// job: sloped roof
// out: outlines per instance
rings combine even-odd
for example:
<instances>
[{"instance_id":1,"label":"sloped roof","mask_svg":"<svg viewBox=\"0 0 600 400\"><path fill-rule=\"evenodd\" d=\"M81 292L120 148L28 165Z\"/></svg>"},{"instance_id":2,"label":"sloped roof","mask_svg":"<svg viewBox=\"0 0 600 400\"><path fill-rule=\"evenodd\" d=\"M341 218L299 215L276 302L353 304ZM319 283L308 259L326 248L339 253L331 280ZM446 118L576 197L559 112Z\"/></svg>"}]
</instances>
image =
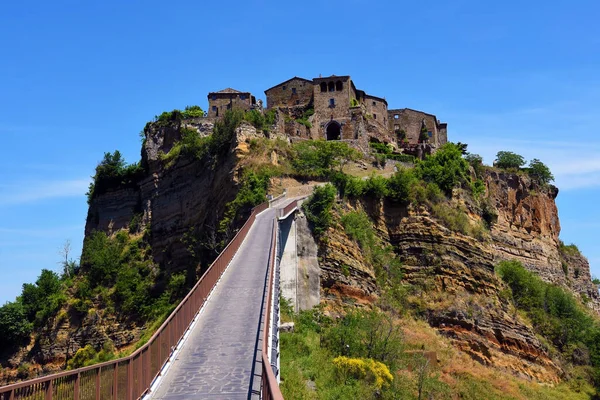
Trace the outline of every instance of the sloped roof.
<instances>
[{"instance_id":1,"label":"sloped roof","mask_svg":"<svg viewBox=\"0 0 600 400\"><path fill-rule=\"evenodd\" d=\"M215 93L244 93L232 88L227 88L222 90L221 90Z\"/></svg>"},{"instance_id":2,"label":"sloped roof","mask_svg":"<svg viewBox=\"0 0 600 400\"><path fill-rule=\"evenodd\" d=\"M301 77L295 76L291 78L272 87L264 91L265 93L270 90L285 84L295 79L304 81L312 84L312 81Z\"/></svg>"}]
</instances>

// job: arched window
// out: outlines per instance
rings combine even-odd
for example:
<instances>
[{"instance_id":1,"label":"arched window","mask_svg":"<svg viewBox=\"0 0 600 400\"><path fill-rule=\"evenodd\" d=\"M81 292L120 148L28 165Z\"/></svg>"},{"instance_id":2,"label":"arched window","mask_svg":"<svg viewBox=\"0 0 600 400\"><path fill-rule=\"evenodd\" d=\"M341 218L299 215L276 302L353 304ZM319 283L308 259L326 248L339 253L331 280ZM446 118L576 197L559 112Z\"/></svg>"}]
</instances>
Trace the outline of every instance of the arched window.
<instances>
[{"instance_id":1,"label":"arched window","mask_svg":"<svg viewBox=\"0 0 600 400\"><path fill-rule=\"evenodd\" d=\"M324 82L323 81L320 85L320 88L321 92L327 92L327 84Z\"/></svg>"},{"instance_id":2,"label":"arched window","mask_svg":"<svg viewBox=\"0 0 600 400\"><path fill-rule=\"evenodd\" d=\"M335 86L334 82L329 82L328 84L328 88L329 92L331 92L335 91Z\"/></svg>"},{"instance_id":3,"label":"arched window","mask_svg":"<svg viewBox=\"0 0 600 400\"><path fill-rule=\"evenodd\" d=\"M341 81L337 81L336 84L336 91L342 91L343 89L343 83Z\"/></svg>"}]
</instances>

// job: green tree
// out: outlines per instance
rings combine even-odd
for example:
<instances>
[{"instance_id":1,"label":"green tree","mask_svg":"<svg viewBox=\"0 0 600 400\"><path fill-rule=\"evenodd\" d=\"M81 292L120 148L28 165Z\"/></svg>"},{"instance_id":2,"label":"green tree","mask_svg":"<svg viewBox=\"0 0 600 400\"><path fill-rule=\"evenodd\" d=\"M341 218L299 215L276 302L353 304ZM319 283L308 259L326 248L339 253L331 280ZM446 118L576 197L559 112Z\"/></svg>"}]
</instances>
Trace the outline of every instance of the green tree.
<instances>
[{"instance_id":1,"label":"green tree","mask_svg":"<svg viewBox=\"0 0 600 400\"><path fill-rule=\"evenodd\" d=\"M495 159L494 165L499 168L506 169L518 169L525 165L525 160L522 156L512 152L508 151L499 151L496 156L496 161Z\"/></svg>"},{"instance_id":2,"label":"green tree","mask_svg":"<svg viewBox=\"0 0 600 400\"><path fill-rule=\"evenodd\" d=\"M37 315L41 320L42 314L51 313L57 306L57 304L53 304L57 294L61 292L61 285L59 276L55 272L45 269L43 269L40 275L34 284L27 283L23 285L21 299L25 313L29 321L34 321ZM38 313L42 312L39 316Z\"/></svg>"},{"instance_id":3,"label":"green tree","mask_svg":"<svg viewBox=\"0 0 600 400\"><path fill-rule=\"evenodd\" d=\"M450 196L454 187L467 181L467 176L468 166L467 162L462 156L461 150L455 143L446 143L436 152L417 164L415 171L418 177L428 182L432 182L438 185L440 189Z\"/></svg>"},{"instance_id":4,"label":"green tree","mask_svg":"<svg viewBox=\"0 0 600 400\"><path fill-rule=\"evenodd\" d=\"M82 269L88 272L87 277L92 288L94 288L99 285L113 285L120 266L120 258L125 244L115 238L109 238L104 232L96 231L90 236L85 239L81 260Z\"/></svg>"},{"instance_id":5,"label":"green tree","mask_svg":"<svg viewBox=\"0 0 600 400\"><path fill-rule=\"evenodd\" d=\"M302 206L308 221L311 225L314 233L316 236L320 236L325 233L331 224L332 218L331 210L335 200L336 191L335 187L330 184L326 184L326 185L315 188L314 192Z\"/></svg>"},{"instance_id":6,"label":"green tree","mask_svg":"<svg viewBox=\"0 0 600 400\"><path fill-rule=\"evenodd\" d=\"M29 339L33 326L28 320L24 306L18 298L16 302L8 302L1 307L0 308L0 336L2 339L0 342L0 354L4 350L11 346L23 344Z\"/></svg>"},{"instance_id":7,"label":"green tree","mask_svg":"<svg viewBox=\"0 0 600 400\"><path fill-rule=\"evenodd\" d=\"M480 155L472 153L466 153L464 157L465 159L473 169L477 177L480 178L482 177L484 168L483 165L483 159Z\"/></svg>"},{"instance_id":8,"label":"green tree","mask_svg":"<svg viewBox=\"0 0 600 400\"><path fill-rule=\"evenodd\" d=\"M546 185L553 181L554 181L554 177L549 168L543 163L538 159L534 159L530 161L529 166L527 170L528 173L534 180L543 185Z\"/></svg>"}]
</instances>

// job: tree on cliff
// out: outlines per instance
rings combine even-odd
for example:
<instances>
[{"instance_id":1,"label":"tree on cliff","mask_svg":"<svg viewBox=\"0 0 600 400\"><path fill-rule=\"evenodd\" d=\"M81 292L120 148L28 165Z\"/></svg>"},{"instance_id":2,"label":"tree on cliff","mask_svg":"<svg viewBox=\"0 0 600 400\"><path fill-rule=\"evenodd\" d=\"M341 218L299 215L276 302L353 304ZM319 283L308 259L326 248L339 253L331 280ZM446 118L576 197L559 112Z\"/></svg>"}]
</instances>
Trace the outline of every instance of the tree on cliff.
<instances>
[{"instance_id":1,"label":"tree on cliff","mask_svg":"<svg viewBox=\"0 0 600 400\"><path fill-rule=\"evenodd\" d=\"M522 156L512 152L508 151L499 151L496 156L496 161L495 159L494 165L499 168L506 169L518 169L525 165L525 160Z\"/></svg>"},{"instance_id":2,"label":"tree on cliff","mask_svg":"<svg viewBox=\"0 0 600 400\"><path fill-rule=\"evenodd\" d=\"M440 148L437 152L418 163L415 169L417 176L427 182L433 182L448 195L451 195L453 188L459 184L467 181L468 162L462 156L462 149L457 145L453 143L447 143Z\"/></svg>"},{"instance_id":3,"label":"tree on cliff","mask_svg":"<svg viewBox=\"0 0 600 400\"><path fill-rule=\"evenodd\" d=\"M549 168L543 163L538 159L531 160L527 171L531 178L535 180L542 185L546 185L553 181L554 181L554 177Z\"/></svg>"}]
</instances>

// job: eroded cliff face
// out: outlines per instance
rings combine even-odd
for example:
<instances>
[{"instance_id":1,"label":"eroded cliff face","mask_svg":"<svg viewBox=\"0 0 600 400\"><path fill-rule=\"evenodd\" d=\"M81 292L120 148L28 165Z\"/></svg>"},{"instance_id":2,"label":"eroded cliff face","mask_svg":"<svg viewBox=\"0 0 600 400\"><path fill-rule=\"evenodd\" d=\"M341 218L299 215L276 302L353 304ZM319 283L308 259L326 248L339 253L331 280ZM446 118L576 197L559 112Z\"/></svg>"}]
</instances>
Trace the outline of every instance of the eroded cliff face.
<instances>
[{"instance_id":1,"label":"eroded cliff face","mask_svg":"<svg viewBox=\"0 0 600 400\"><path fill-rule=\"evenodd\" d=\"M94 196L89 207L85 230L86 238L96 230L111 234L126 228L132 237L144 237L158 277L167 277L184 270L194 281L216 256L220 240L227 240L216 233L227 203L236 197L240 162L247 152L247 139L263 135L250 125L243 122L235 131L235 138L225 156L209 160L183 156L168 165L163 158L181 138L181 128L194 129L202 137L212 133L213 124L205 119L189 119L176 124L150 123L146 128L146 138L142 150L142 164L145 169L144 175L134 184L110 188L105 192ZM147 326L136 320L106 309L106 301L100 295L92 299L89 312L78 312L73 301L68 300L63 308L40 329L30 344L9 354L2 354L4 370L0 374L0 386L17 380L62 370L79 349L89 344L99 351L107 342L116 350L124 350L134 345L140 338ZM17 367L25 362L28 366L28 374L17 375ZM76 298L73 288L68 295L69 299Z\"/></svg>"},{"instance_id":2,"label":"eroded cliff face","mask_svg":"<svg viewBox=\"0 0 600 400\"><path fill-rule=\"evenodd\" d=\"M561 251L559 238L560 224L555 199L558 194L558 189L552 186L544 188L534 184L528 176L513 174L502 171L490 170L486 175L486 184L489 196L498 214L498 220L491 228L492 249L495 262L503 260L518 260L528 269L537 274L544 280L569 288L577 297L589 299L587 306L597 311L600 310L600 298L597 287L592 285L589 264L583 256L566 254Z\"/></svg>"},{"instance_id":3,"label":"eroded cliff face","mask_svg":"<svg viewBox=\"0 0 600 400\"><path fill-rule=\"evenodd\" d=\"M479 239L448 229L424 207L404 207L392 203L365 199L361 201L342 204L346 208L363 209L372 219L381 238L392 245L403 264L405 282L410 283L415 291L412 295L414 301L420 304L423 317L442 334L452 339L454 344L477 361L540 382L557 382L563 374L560 364L551 357L546 347L536 336L533 330L518 314L507 298L504 285L495 274L494 267L501 260L518 260L527 268L537 273L545 280L567 287L578 296L586 295L588 306L598 309L598 290L590 281L589 266L583 257L560 254L559 242L560 227L555 199L558 191L552 187L544 189L534 184L525 176L490 170L485 176L490 212L497 213L497 221ZM327 243L320 249L322 290L325 301L363 301L376 298L378 294L373 271L366 267L360 250L356 244L345 236L342 227L329 229ZM471 223L481 223L477 204L458 189L450 205L466 209Z\"/></svg>"},{"instance_id":4,"label":"eroded cliff face","mask_svg":"<svg viewBox=\"0 0 600 400\"><path fill-rule=\"evenodd\" d=\"M217 245L218 238L214 235L227 204L236 194L238 163L240 156L239 145L250 136L258 135L253 127L244 123L237 130L237 138L228 155L213 162L186 157L180 157L170 166L160 159L181 139L181 128L194 129L202 137L212 133L213 124L203 119L185 121L179 126L154 124L148 127L142 153L142 162L146 169L146 174L138 183L136 188L116 188L94 198L89 208L85 231L87 236L96 229L110 233L129 227L135 216L140 222L140 231L149 226L150 234L150 244L155 262L168 273L175 272L195 263L211 260L218 254L196 254L201 241L207 247Z\"/></svg>"}]
</instances>

